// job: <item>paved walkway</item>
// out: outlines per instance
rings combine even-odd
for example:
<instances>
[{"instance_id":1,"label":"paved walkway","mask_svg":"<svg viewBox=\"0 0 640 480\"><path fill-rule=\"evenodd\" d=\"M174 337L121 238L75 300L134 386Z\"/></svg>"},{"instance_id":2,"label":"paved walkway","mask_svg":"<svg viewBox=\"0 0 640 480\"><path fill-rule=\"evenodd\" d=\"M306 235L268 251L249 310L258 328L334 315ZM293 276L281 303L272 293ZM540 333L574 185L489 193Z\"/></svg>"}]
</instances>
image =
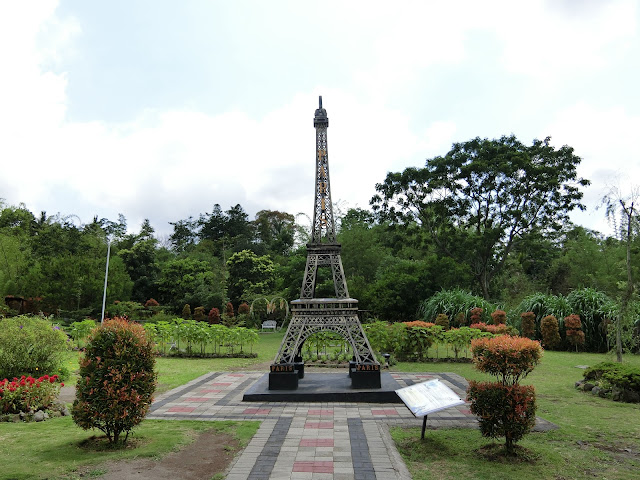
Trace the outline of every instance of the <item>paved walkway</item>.
<instances>
[{"instance_id":1,"label":"paved walkway","mask_svg":"<svg viewBox=\"0 0 640 480\"><path fill-rule=\"evenodd\" d=\"M258 403L241 401L244 391L266 373L262 372L212 372L162 395L155 401L147 418L165 419L216 420L260 420L262 423L257 433L237 459L227 476L227 480L297 480L390 480L411 478L389 434L388 425L401 424L420 427L423 420L415 418L403 404L331 403ZM476 428L478 423L466 404L428 415L427 428L463 427ZM400 387L438 378L464 399L467 385L466 379L452 373L392 373ZM553 425L538 418L538 428L547 429Z\"/></svg>"}]
</instances>

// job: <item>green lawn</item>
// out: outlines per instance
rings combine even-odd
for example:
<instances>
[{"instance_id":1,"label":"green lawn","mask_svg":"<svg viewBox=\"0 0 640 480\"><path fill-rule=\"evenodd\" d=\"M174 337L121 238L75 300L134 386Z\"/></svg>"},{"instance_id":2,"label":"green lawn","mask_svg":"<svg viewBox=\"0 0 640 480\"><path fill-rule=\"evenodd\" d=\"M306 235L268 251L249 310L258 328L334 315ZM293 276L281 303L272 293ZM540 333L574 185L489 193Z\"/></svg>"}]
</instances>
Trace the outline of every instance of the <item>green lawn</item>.
<instances>
[{"instance_id":1,"label":"green lawn","mask_svg":"<svg viewBox=\"0 0 640 480\"><path fill-rule=\"evenodd\" d=\"M392 434L415 480L452 478L469 479L517 478L521 480L534 479L577 479L598 478L625 479L640 478L640 405L614 402L575 390L574 382L582 378L582 371L577 365L592 365L612 358L606 355L546 351L542 361L524 383L535 385L538 402L538 415L558 425L559 429L551 432L529 434L519 444L530 452L530 460L520 463L503 463L487 460L478 453L478 449L491 443L490 439L483 438L477 430L448 430L428 431L424 441L420 441L419 421L413 429L394 428ZM458 373L468 379L488 379L492 378L475 370L471 364L445 363L400 363L392 369L399 371L442 371ZM626 355L625 362L640 366L640 356Z\"/></svg>"},{"instance_id":2,"label":"green lawn","mask_svg":"<svg viewBox=\"0 0 640 480\"><path fill-rule=\"evenodd\" d=\"M0 423L0 479L12 479L75 478L73 472L89 465L96 466L96 474L100 472L99 464L108 460L131 459L145 457L157 457L178 449L192 441L197 434L207 430L214 429L234 436L244 447L259 428L259 422L212 422L145 420L140 426L133 430L133 435L129 440L135 448L115 450L109 449L97 449L86 446L82 443L94 435L102 434L82 430L74 425L71 417L59 417L40 423Z\"/></svg>"},{"instance_id":3,"label":"green lawn","mask_svg":"<svg viewBox=\"0 0 640 480\"><path fill-rule=\"evenodd\" d=\"M85 431L77 427L70 417L54 418L42 423L0 423L0 479L74 478L73 472L88 465L96 466L95 475L100 472L99 464L108 460L144 457L159 457L191 442L197 434L212 428L232 435L244 446L257 430L260 422L211 422L146 420L134 430L130 441L135 448L119 450L96 450L82 446L83 441L103 434L98 431ZM284 332L260 334L260 339L253 351L259 354L257 358L229 358L217 359L209 358L195 359L163 357L157 358L158 382L157 394L167 391L211 371L233 371L272 361L280 345ZM72 374L66 383L76 383L79 352L70 352L64 365Z\"/></svg>"}]
</instances>

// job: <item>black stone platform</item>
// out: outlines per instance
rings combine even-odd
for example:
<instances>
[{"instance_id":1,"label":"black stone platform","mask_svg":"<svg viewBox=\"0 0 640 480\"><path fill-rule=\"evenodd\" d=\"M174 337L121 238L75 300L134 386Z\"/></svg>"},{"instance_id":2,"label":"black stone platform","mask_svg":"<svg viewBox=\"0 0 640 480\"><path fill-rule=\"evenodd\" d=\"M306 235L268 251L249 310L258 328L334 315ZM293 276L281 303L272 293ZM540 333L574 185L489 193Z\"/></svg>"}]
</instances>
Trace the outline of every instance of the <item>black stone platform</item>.
<instances>
[{"instance_id":1,"label":"black stone platform","mask_svg":"<svg viewBox=\"0 0 640 480\"><path fill-rule=\"evenodd\" d=\"M381 389L372 389L352 388L351 381L347 373L305 373L304 379L300 379L297 390L269 390L269 374L262 375L244 394L243 401L250 402L351 402L374 403L403 403L394 391L403 387L387 372L382 372L380 376L381 382Z\"/></svg>"}]
</instances>

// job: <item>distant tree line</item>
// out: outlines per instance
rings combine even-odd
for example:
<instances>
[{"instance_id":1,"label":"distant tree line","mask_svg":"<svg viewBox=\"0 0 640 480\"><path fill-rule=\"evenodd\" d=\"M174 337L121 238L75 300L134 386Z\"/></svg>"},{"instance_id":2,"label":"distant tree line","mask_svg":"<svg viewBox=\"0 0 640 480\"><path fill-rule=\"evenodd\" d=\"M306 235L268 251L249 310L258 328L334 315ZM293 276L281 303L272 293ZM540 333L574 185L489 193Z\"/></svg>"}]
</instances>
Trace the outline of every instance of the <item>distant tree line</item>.
<instances>
[{"instance_id":1,"label":"distant tree line","mask_svg":"<svg viewBox=\"0 0 640 480\"><path fill-rule=\"evenodd\" d=\"M377 187L371 210L351 209L339 216L338 235L350 295L358 300L364 319L372 317L390 321L415 320L420 303L442 289L462 288L509 309L534 292L565 295L577 287L591 287L618 299L627 274L625 269L626 243L614 237L607 237L571 223L567 218L572 209L581 208L582 189L590 182L577 177L576 168L580 161L570 147L552 148L547 139L526 146L512 136L494 140L476 139L455 145L445 156L426 160L426 166L389 174ZM152 298L171 313L179 314L185 306L221 309L229 301L235 306L264 296L280 296L290 301L299 297L306 257L305 243L309 234L290 213L262 209L252 220L240 204L225 210L216 203L211 212L171 222L173 230L167 242L160 243L148 219L144 221L138 233L129 233L124 215L114 221L97 217L83 225L76 217L30 213L25 205L12 206L0 201L0 295L35 301L39 310L74 319L100 315L108 238L111 244L107 305L120 301L146 302ZM320 272L316 295L333 296L333 284L329 272ZM639 239L631 238L631 268L637 272Z\"/></svg>"}]
</instances>

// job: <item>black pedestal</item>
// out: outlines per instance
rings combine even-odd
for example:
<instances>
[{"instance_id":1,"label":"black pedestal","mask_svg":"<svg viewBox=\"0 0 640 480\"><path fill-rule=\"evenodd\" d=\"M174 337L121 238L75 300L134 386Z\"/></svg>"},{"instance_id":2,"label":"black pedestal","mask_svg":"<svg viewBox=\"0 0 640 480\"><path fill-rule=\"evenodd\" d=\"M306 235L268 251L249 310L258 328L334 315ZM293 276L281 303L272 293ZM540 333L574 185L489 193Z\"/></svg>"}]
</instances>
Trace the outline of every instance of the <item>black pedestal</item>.
<instances>
[{"instance_id":1,"label":"black pedestal","mask_svg":"<svg viewBox=\"0 0 640 480\"><path fill-rule=\"evenodd\" d=\"M269 381L269 390L294 390L298 388L298 379L301 378L298 371L293 364L275 364L270 366Z\"/></svg>"},{"instance_id":2,"label":"black pedestal","mask_svg":"<svg viewBox=\"0 0 640 480\"><path fill-rule=\"evenodd\" d=\"M381 379L380 377L381 373L379 364L356 364L354 368L350 368L351 385L353 389L358 389L381 388Z\"/></svg>"}]
</instances>

